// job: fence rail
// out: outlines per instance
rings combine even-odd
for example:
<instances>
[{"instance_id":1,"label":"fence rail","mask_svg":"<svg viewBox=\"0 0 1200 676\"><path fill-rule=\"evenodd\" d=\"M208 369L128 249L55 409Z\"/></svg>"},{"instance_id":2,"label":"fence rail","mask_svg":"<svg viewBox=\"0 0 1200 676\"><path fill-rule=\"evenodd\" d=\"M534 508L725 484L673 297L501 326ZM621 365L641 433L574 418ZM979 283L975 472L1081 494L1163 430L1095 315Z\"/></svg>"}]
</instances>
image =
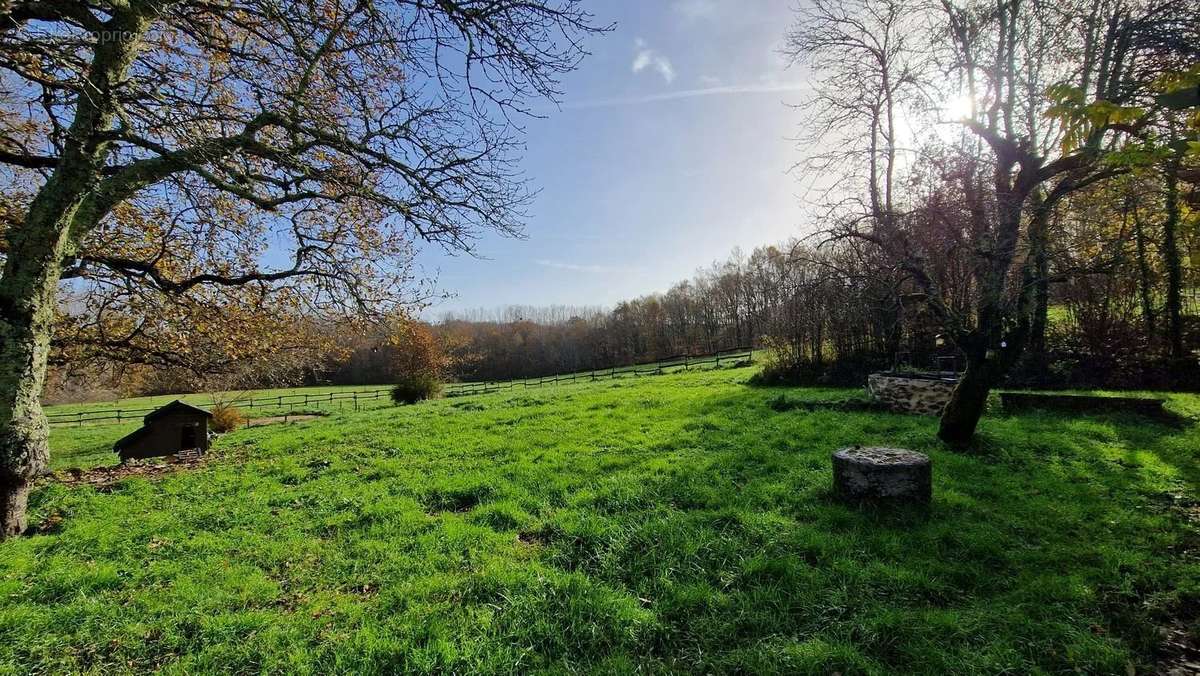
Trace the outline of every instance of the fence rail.
<instances>
[{"instance_id":1,"label":"fence rail","mask_svg":"<svg viewBox=\"0 0 1200 676\"><path fill-rule=\"evenodd\" d=\"M335 392L323 393L304 393L285 395L273 395L251 396L231 402L239 408L246 409L269 408L293 410L297 407L309 407L336 403L343 405L352 402L356 410L361 402L372 401L388 396L390 388ZM47 413L47 419L51 425L116 424L127 422L135 422L145 414L157 410L158 406L147 408L115 409L54 413Z\"/></svg>"},{"instance_id":2,"label":"fence rail","mask_svg":"<svg viewBox=\"0 0 1200 676\"><path fill-rule=\"evenodd\" d=\"M746 347L720 351L705 355L679 355L659 360L631 365L519 380L449 383L444 388L446 396L456 397L571 382L590 381L662 373L664 369L677 368L685 370L706 364L734 363L744 360L753 361L752 348ZM251 396L233 401L236 406L243 409L270 408L291 413L298 407L307 408L324 405L352 405L357 411L361 403L388 397L390 387L366 390L265 396ZM47 419L51 425L117 424L136 421L158 407L96 410L75 412L47 413Z\"/></svg>"},{"instance_id":3,"label":"fence rail","mask_svg":"<svg viewBox=\"0 0 1200 676\"><path fill-rule=\"evenodd\" d=\"M501 381L454 383L448 384L444 389L447 397L475 395L521 388L525 389L561 383L613 379L630 375L645 375L662 373L664 369L675 368L687 370L694 366L713 364L719 366L721 362L734 363L745 360L753 362L753 351L751 346L720 351L705 355L679 355L649 362L638 363L626 366L575 372L535 378Z\"/></svg>"}]
</instances>

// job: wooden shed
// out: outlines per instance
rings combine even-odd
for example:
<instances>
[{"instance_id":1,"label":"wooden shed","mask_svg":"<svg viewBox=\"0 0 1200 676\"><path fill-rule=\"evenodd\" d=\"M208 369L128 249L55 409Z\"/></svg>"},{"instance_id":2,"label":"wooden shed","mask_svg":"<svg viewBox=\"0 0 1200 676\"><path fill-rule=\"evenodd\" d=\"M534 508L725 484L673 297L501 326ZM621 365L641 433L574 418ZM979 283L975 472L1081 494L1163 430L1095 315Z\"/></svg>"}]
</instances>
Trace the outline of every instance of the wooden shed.
<instances>
[{"instance_id":1,"label":"wooden shed","mask_svg":"<svg viewBox=\"0 0 1200 676\"><path fill-rule=\"evenodd\" d=\"M208 448L208 424L213 415L205 410L180 401L176 400L144 416L142 427L117 441L114 445L114 450L123 462L130 459L175 455L190 452L203 454Z\"/></svg>"}]
</instances>

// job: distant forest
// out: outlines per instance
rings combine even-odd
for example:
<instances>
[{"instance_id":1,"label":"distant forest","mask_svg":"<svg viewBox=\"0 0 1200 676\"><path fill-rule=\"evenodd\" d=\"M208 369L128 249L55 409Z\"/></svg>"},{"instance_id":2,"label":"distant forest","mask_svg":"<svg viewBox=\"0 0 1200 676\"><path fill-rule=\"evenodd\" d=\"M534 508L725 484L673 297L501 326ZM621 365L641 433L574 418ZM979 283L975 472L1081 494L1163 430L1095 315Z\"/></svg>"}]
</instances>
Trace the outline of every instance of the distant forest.
<instances>
[{"instance_id":1,"label":"distant forest","mask_svg":"<svg viewBox=\"0 0 1200 676\"><path fill-rule=\"evenodd\" d=\"M774 377L783 382L860 385L872 369L961 369L962 357L896 271L851 249L814 248L797 239L777 245L756 248L748 255L738 251L663 292L625 301L608 310L592 306L512 307L447 315L431 327L449 357L454 377L466 380L521 378L620 365L682 354L696 354L749 345L768 349L777 366ZM1046 286L1045 320L1023 360L1008 377L1010 384L1050 387L1182 387L1200 383L1189 362L1162 358L1171 349L1162 317L1170 280L1157 255L1157 239L1148 227L1110 227L1084 195L1073 204L1092 218L1064 219L1075 231L1082 255L1089 246L1105 251L1105 265L1095 272L1066 276ZM1187 351L1200 345L1200 300L1192 264L1179 291L1183 342ZM967 294L969 282L947 259L942 277L947 294ZM1079 264L1069 248L1057 264L1065 268Z\"/></svg>"},{"instance_id":2,"label":"distant forest","mask_svg":"<svg viewBox=\"0 0 1200 676\"><path fill-rule=\"evenodd\" d=\"M664 291L621 302L609 309L596 306L515 306L448 313L435 322L382 323L365 329L325 329L328 345L321 351L310 346L311 340L298 341L305 349L274 354L267 368L256 363L240 366L234 379L220 369L205 375L186 369L122 369L123 377L81 377L79 372L58 371L51 392L51 400L286 384L386 384L413 370L432 368L449 380L507 380L611 367L683 354L704 354L745 345L766 349L776 369L769 376L781 382L860 386L869 371L894 368L961 368L956 349L944 339L920 303L874 261L834 247L812 248L799 239L777 245L757 247L748 255L739 250ZM1163 332L1158 323L1166 278L1151 255L1154 240L1129 236L1131 229L1119 229L1107 239L1096 235L1105 229L1081 220L1081 241L1100 241L1114 261L1101 272L1073 276L1049 287L1045 333L1009 377L1010 384L1062 387L1183 387L1200 382L1178 363L1163 359ZM1184 341L1189 350L1200 344L1200 306L1194 279L1183 290Z\"/></svg>"}]
</instances>

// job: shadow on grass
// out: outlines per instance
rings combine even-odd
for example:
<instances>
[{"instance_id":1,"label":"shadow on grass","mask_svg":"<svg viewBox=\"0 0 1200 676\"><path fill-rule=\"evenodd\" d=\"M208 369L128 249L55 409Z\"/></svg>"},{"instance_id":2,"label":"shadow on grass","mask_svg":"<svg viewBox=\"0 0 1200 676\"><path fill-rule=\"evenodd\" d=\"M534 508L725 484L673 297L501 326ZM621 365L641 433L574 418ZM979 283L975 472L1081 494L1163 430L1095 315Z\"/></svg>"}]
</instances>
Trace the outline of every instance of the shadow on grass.
<instances>
[{"instance_id":1,"label":"shadow on grass","mask_svg":"<svg viewBox=\"0 0 1200 676\"><path fill-rule=\"evenodd\" d=\"M987 417L968 453L949 450L935 439L935 419L793 406L781 413L772 411L773 388L755 389L732 396L703 398L681 413L687 418L729 417L734 425L695 426L664 445L697 449L690 459L649 481L639 478L638 499L624 498L625 511L601 510L620 537L589 521L590 538L566 526L558 537L572 542L568 566L640 595L670 598L674 588L723 580L724 614L732 603L738 613L755 614L767 589L786 598L770 606L779 616L752 629L691 608L689 619L722 625L727 643L746 646L765 639L783 619L819 636L856 635L855 648L865 659L895 667L943 668L1008 660L1019 642L1044 653L1024 664L1055 668L1125 669L1128 660L1148 660L1154 644L1153 622L1191 599L1171 596L1181 562L1162 557L1162 541L1180 537L1180 526L1170 514L1145 510L1146 500L1178 476L1192 492L1200 475L1186 448L1198 448L1196 431L1130 416L1088 417L1043 414ZM902 446L930 454L934 462L934 504L929 508L850 507L831 499L829 453L849 444ZM967 628L955 648L944 647L947 617ZM904 640L876 633L901 617ZM944 652L933 657L915 646L942 643ZM810 614L800 618L788 603L801 602ZM745 577L747 560L755 561L756 576ZM647 550L655 553L653 564L640 559Z\"/></svg>"}]
</instances>

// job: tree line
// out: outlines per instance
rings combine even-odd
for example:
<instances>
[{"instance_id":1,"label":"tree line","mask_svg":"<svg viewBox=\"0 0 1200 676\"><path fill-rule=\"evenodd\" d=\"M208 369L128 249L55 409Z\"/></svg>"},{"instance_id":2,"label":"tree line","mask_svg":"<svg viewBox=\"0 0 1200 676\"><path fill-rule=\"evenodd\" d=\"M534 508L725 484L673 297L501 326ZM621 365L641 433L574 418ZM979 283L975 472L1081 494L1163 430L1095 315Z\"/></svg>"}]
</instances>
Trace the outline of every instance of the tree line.
<instances>
[{"instance_id":1,"label":"tree line","mask_svg":"<svg viewBox=\"0 0 1200 676\"><path fill-rule=\"evenodd\" d=\"M776 350L796 350L812 357L814 373L835 363L850 364L850 356L884 355L888 328L876 313L876 301L861 289L833 277L822 253L812 251L796 240L781 245L757 247L748 256L736 249L726 261L717 262L665 291L620 302L610 309L558 307L550 308L517 307L488 312L446 314L432 329L449 355L455 377L470 380L502 380L612 367L684 354L707 354L736 347L769 345Z\"/></svg>"},{"instance_id":2,"label":"tree line","mask_svg":"<svg viewBox=\"0 0 1200 676\"><path fill-rule=\"evenodd\" d=\"M447 315L430 327L445 351L452 376L464 380L505 380L600 368L747 345L768 349L765 382L861 386L869 372L888 369L963 370L966 359L917 291L881 256L871 257L855 247L821 243L816 237L754 248L748 256L739 251L664 291L625 301L608 310L591 307L516 307ZM1163 185L1145 177L1083 192L1062 203L1052 218L1065 237L1047 255L1046 295L1036 310L1038 328L1023 357L1005 377L1008 385L1059 388L1192 389L1200 386L1200 375L1193 360L1174 360L1176 329L1185 355L1200 349L1200 236L1193 220L1179 233L1182 275L1172 277ZM963 261L947 257L938 272L944 294L963 304L972 292L972 281ZM1180 298L1178 326L1171 328L1170 298ZM920 236L936 241L946 234L936 229ZM1197 205L1200 193L1191 185L1187 199Z\"/></svg>"}]
</instances>

